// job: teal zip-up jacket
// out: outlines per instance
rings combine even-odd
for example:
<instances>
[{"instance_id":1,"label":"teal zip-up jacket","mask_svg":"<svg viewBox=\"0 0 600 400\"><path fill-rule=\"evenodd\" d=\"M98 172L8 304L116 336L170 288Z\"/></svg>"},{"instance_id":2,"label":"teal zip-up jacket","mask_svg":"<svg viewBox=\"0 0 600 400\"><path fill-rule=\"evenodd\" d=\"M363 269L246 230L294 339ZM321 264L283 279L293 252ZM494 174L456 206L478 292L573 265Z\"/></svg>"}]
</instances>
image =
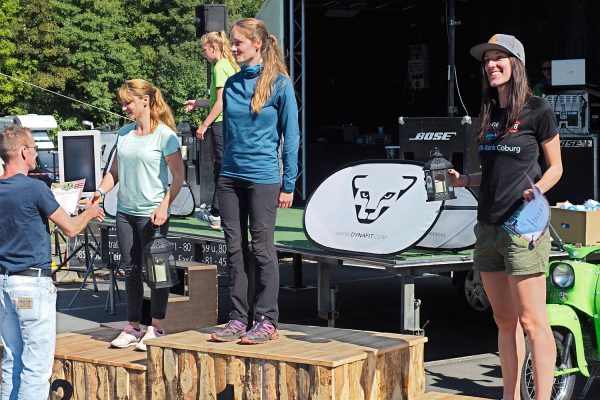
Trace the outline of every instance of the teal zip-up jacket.
<instances>
[{"instance_id":1,"label":"teal zip-up jacket","mask_svg":"<svg viewBox=\"0 0 600 400\"><path fill-rule=\"evenodd\" d=\"M298 109L292 84L289 78L279 75L274 82L271 96L263 106L260 112L254 115L251 110L251 101L257 80L262 70L262 64L250 67L244 66L239 72L231 76L225 84L223 100L224 144L221 176L233 178L261 184L281 184L281 191L293 193L298 171L298 149L300 135L298 121ZM278 150L283 141L282 153L283 173L280 177Z\"/></svg>"}]
</instances>

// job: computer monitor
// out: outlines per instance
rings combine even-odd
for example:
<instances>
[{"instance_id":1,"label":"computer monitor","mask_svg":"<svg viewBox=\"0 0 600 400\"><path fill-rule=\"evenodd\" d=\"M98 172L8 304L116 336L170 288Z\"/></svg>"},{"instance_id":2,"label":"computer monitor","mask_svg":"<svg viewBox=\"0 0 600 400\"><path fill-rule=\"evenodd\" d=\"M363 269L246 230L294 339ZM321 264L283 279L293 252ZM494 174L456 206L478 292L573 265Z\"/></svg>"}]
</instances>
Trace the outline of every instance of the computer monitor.
<instances>
[{"instance_id":1,"label":"computer monitor","mask_svg":"<svg viewBox=\"0 0 600 400\"><path fill-rule=\"evenodd\" d=\"M569 59L565 60L551 60L551 82L552 86L581 86L586 84L586 68L585 59Z\"/></svg>"},{"instance_id":2,"label":"computer monitor","mask_svg":"<svg viewBox=\"0 0 600 400\"><path fill-rule=\"evenodd\" d=\"M59 170L59 176L60 182L67 182L85 178L86 180L82 195L86 197L91 197L99 184L102 178L100 163L100 131L96 130L87 130L85 131L62 131L58 132Z\"/></svg>"}]
</instances>

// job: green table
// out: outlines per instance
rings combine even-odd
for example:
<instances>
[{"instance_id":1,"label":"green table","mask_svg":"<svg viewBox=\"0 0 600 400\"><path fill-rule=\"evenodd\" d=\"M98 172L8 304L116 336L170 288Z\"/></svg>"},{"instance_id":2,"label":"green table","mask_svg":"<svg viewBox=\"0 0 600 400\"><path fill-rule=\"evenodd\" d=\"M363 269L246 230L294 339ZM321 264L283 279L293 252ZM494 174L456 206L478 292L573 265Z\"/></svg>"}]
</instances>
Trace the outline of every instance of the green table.
<instances>
[{"instance_id":1,"label":"green table","mask_svg":"<svg viewBox=\"0 0 600 400\"><path fill-rule=\"evenodd\" d=\"M305 259L327 262L332 264L349 263L363 264L372 268L402 270L411 269L411 274L439 271L439 265L458 264L469 264L472 260L472 250L467 250L455 252L447 251L407 250L396 256L370 256L339 253L321 249L309 241L304 232L302 225L303 209L295 208L288 209L278 209L275 234L275 243L277 251L301 255ZM209 226L193 217L185 218L172 218L168 234L195 242L224 242L223 233L208 227ZM114 219L107 219L103 224L114 225Z\"/></svg>"}]
</instances>

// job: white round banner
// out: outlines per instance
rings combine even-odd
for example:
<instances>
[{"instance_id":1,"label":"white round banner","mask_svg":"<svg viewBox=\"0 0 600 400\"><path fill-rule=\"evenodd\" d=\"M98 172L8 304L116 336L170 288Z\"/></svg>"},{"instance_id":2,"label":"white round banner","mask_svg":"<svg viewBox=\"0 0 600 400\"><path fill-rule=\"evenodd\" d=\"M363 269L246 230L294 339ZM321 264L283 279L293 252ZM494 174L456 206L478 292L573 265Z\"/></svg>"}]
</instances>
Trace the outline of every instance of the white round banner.
<instances>
[{"instance_id":1,"label":"white round banner","mask_svg":"<svg viewBox=\"0 0 600 400\"><path fill-rule=\"evenodd\" d=\"M439 215L443 202L427 202L424 180L423 164L415 161L387 160L369 162L349 165L331 174L316 188L306 205L303 223L306 236L319 247L343 252L388 255L400 252L418 243L432 227Z\"/></svg>"},{"instance_id":2,"label":"white round banner","mask_svg":"<svg viewBox=\"0 0 600 400\"><path fill-rule=\"evenodd\" d=\"M476 197L470 189L459 187L455 189L456 198L454 199L445 201L440 216L431 229L427 234L416 246L421 248L430 249L456 250L473 247L476 240L474 232L474 227L477 221L477 208L478 202Z\"/></svg>"}]
</instances>

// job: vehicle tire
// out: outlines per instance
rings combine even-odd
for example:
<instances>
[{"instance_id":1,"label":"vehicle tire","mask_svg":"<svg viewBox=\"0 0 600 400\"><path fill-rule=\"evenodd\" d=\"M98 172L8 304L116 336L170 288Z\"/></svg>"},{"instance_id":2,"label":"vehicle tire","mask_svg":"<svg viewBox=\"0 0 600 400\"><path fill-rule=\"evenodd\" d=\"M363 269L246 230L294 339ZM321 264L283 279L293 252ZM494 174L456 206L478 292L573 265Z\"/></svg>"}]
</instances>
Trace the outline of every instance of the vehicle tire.
<instances>
[{"instance_id":1,"label":"vehicle tire","mask_svg":"<svg viewBox=\"0 0 600 400\"><path fill-rule=\"evenodd\" d=\"M522 369L520 387L521 385L521 398L524 400L534 400L535 396L534 383L531 354L531 344L526 337L526 346L525 361ZM571 374L555 377L551 396L551 400L567 400L571 399L574 389L576 378L576 374ZM562 352L564 340L564 335L559 331L553 329L553 334L555 339L557 351L556 360L556 366L563 364L568 368L573 368L574 360L575 355L573 349L571 349L568 361L562 359Z\"/></svg>"},{"instance_id":2,"label":"vehicle tire","mask_svg":"<svg viewBox=\"0 0 600 400\"><path fill-rule=\"evenodd\" d=\"M455 275L456 281L458 285L459 293L466 303L473 311L480 312L487 312L491 311L491 306L484 288L480 273L471 269L470 271L458 272Z\"/></svg>"}]
</instances>

